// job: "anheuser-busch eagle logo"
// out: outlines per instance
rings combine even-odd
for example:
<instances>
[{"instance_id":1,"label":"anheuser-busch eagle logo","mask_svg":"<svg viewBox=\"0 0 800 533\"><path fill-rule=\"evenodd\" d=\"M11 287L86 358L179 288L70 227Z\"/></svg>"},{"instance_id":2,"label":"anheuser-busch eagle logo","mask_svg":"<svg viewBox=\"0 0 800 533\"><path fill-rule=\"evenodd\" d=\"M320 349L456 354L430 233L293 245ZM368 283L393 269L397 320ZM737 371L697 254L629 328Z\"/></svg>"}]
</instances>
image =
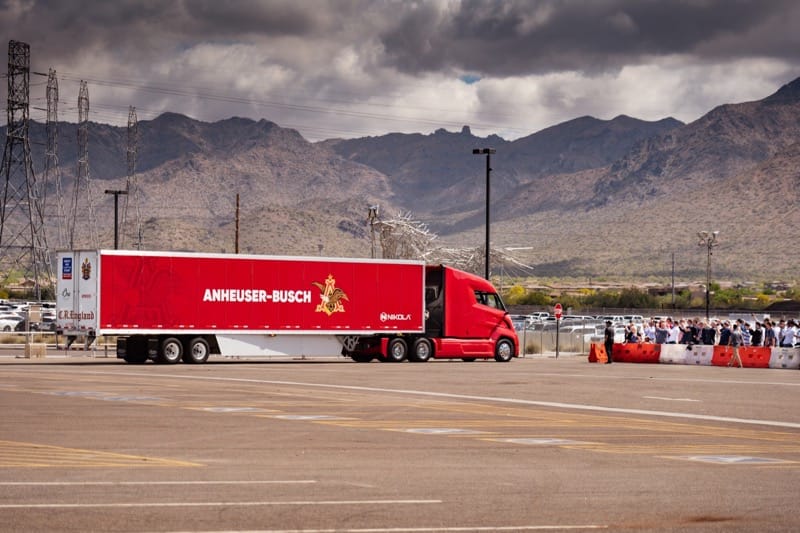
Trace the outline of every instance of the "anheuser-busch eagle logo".
<instances>
[{"instance_id":1,"label":"anheuser-busch eagle logo","mask_svg":"<svg viewBox=\"0 0 800 533\"><path fill-rule=\"evenodd\" d=\"M316 308L316 312L323 312L330 316L334 313L339 312L344 312L345 310L342 300L350 301L346 294L342 289L335 286L337 282L330 273L324 283L325 284L314 281L312 284L321 290L320 297L321 301Z\"/></svg>"}]
</instances>

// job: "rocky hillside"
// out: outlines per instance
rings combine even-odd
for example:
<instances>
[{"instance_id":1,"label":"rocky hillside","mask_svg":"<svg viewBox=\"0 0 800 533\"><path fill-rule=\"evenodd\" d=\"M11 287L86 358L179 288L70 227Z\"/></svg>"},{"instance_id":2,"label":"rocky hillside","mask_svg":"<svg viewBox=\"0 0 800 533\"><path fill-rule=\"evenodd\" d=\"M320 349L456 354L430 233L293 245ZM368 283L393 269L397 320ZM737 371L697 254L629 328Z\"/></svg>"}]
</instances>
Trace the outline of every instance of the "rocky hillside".
<instances>
[{"instance_id":1,"label":"rocky hillside","mask_svg":"<svg viewBox=\"0 0 800 533\"><path fill-rule=\"evenodd\" d=\"M796 279L800 248L776 237L800 225L797 197L800 179L800 79L761 101L720 106L689 125L671 119L649 122L623 116L608 121L583 116L514 141L474 136L466 125L460 132L437 131L431 135L395 133L377 137L309 143L297 132L270 122L235 118L208 124L171 113L140 123L137 164L143 248L233 252L237 192L240 197L240 250L251 253L350 256L370 256L370 242L366 218L368 206L380 204L384 216L406 210L435 230L443 244L476 247L483 244L485 187L484 158L472 155L472 148L492 147L492 243L497 248L509 247L540 276L622 277L644 279L669 277L673 255L679 278L705 278L705 250L697 247L697 230L720 230L720 247L714 250L713 275L737 281L751 279ZM90 123L89 158L93 185L91 196L81 193L79 246L91 246L88 229L93 214L100 234L98 246L113 244L113 201L103 190L125 187L127 129ZM76 164L76 125L60 124L59 154L65 199L71 198ZM30 128L36 174L42 179L44 127L34 123ZM131 223L125 225L124 245L131 248L136 239ZM129 197L128 222L135 220L134 197ZM48 235L55 235L56 216L48 216Z\"/></svg>"}]
</instances>

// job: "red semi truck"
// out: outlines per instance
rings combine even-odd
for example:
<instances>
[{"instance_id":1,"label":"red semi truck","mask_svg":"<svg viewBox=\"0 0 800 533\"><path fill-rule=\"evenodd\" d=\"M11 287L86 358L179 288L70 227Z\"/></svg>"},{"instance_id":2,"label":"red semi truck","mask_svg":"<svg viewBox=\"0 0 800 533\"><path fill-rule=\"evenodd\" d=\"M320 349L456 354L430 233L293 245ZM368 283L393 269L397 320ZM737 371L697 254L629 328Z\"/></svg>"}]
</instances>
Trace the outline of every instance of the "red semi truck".
<instances>
[{"instance_id":1,"label":"red semi truck","mask_svg":"<svg viewBox=\"0 0 800 533\"><path fill-rule=\"evenodd\" d=\"M428 266L420 261L351 259L103 250L60 251L57 260L57 330L69 338L90 340L99 335L117 336L117 357L131 363L143 363L150 359L160 363L204 363L212 353L227 356L305 356L344 355L358 362L408 360L422 362L431 358L490 359L506 362L519 354L518 338L501 299L492 285L482 278L444 265Z\"/></svg>"}]
</instances>

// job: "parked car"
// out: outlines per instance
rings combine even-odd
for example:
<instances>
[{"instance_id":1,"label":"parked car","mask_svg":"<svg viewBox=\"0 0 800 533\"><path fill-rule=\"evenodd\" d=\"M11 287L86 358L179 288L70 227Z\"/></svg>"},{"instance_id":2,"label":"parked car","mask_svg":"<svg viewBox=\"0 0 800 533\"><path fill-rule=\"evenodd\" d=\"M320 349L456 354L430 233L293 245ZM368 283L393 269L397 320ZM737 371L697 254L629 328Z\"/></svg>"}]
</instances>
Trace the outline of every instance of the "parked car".
<instances>
[{"instance_id":1,"label":"parked car","mask_svg":"<svg viewBox=\"0 0 800 533\"><path fill-rule=\"evenodd\" d=\"M577 336L594 335L597 331L597 327L594 325L572 324L570 325L563 325L558 329L561 335Z\"/></svg>"},{"instance_id":2,"label":"parked car","mask_svg":"<svg viewBox=\"0 0 800 533\"><path fill-rule=\"evenodd\" d=\"M522 331L527 326L528 320L528 315L510 315L511 320L514 327L516 331Z\"/></svg>"},{"instance_id":3,"label":"parked car","mask_svg":"<svg viewBox=\"0 0 800 533\"><path fill-rule=\"evenodd\" d=\"M584 315L565 315L562 320L562 322L572 321L589 322L599 322L594 316Z\"/></svg>"},{"instance_id":4,"label":"parked car","mask_svg":"<svg viewBox=\"0 0 800 533\"><path fill-rule=\"evenodd\" d=\"M18 324L24 320L22 317L12 313L3 313L0 317L0 331L6 332L10 332L16 330Z\"/></svg>"},{"instance_id":5,"label":"parked car","mask_svg":"<svg viewBox=\"0 0 800 533\"><path fill-rule=\"evenodd\" d=\"M585 338L588 343L603 343L605 339L605 326L597 326L595 334L589 334L585 335ZM625 338L626 328L622 326L616 326L614 329L614 343L625 343Z\"/></svg>"},{"instance_id":6,"label":"parked car","mask_svg":"<svg viewBox=\"0 0 800 533\"><path fill-rule=\"evenodd\" d=\"M611 321L615 325L620 325L629 323L625 319L625 317L620 315L606 315L597 317L604 325L606 321Z\"/></svg>"},{"instance_id":7,"label":"parked car","mask_svg":"<svg viewBox=\"0 0 800 533\"><path fill-rule=\"evenodd\" d=\"M549 317L551 315L547 312L535 312L528 315L532 321L543 321Z\"/></svg>"}]
</instances>

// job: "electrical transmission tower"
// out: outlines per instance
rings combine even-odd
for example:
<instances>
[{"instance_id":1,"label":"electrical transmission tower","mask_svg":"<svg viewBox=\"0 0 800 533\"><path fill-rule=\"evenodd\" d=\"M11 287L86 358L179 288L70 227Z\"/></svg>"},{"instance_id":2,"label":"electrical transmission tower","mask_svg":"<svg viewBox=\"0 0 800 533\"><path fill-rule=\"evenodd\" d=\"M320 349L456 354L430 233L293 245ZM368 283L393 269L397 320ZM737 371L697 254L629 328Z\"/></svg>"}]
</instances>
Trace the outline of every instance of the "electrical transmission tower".
<instances>
[{"instance_id":1,"label":"electrical transmission tower","mask_svg":"<svg viewBox=\"0 0 800 533\"><path fill-rule=\"evenodd\" d=\"M36 299L41 299L43 290L53 286L44 227L42 198L33 170L29 139L29 111L30 49L29 44L11 40L8 46L8 91L6 143L3 158L3 173L2 204L0 208L0 282L8 288L11 277L19 277L23 281L32 282L30 289Z\"/></svg>"},{"instance_id":2,"label":"electrical transmission tower","mask_svg":"<svg viewBox=\"0 0 800 533\"><path fill-rule=\"evenodd\" d=\"M121 236L122 245L124 249L125 235L130 234L136 248L141 249L142 234L140 204L140 194L136 172L136 162L138 146L138 121L135 107L130 105L127 130L127 172L126 189L128 193L125 197L122 215L120 224L122 229ZM131 198L134 206L134 220L129 224L128 214Z\"/></svg>"},{"instance_id":3,"label":"electrical transmission tower","mask_svg":"<svg viewBox=\"0 0 800 533\"><path fill-rule=\"evenodd\" d=\"M66 216L64 207L62 182L58 157L58 109L59 91L55 69L49 69L46 92L47 108L46 130L47 138L45 153L45 164L44 181L45 187L52 183L55 195L55 222L48 225L49 228L56 227L55 240L52 231L49 237L49 244L57 249L61 249L67 246L67 237L65 224ZM46 191L43 195L42 210L46 217L48 212L46 202Z\"/></svg>"},{"instance_id":4,"label":"electrical transmission tower","mask_svg":"<svg viewBox=\"0 0 800 533\"><path fill-rule=\"evenodd\" d=\"M89 169L88 150L88 129L89 99L87 83L81 79L78 100L78 107L79 117L77 133L78 160L71 207L67 222L70 249L75 249L77 222L81 221L81 225L88 230L88 248L96 248L98 243ZM86 204L82 202L83 193L85 194Z\"/></svg>"}]
</instances>

